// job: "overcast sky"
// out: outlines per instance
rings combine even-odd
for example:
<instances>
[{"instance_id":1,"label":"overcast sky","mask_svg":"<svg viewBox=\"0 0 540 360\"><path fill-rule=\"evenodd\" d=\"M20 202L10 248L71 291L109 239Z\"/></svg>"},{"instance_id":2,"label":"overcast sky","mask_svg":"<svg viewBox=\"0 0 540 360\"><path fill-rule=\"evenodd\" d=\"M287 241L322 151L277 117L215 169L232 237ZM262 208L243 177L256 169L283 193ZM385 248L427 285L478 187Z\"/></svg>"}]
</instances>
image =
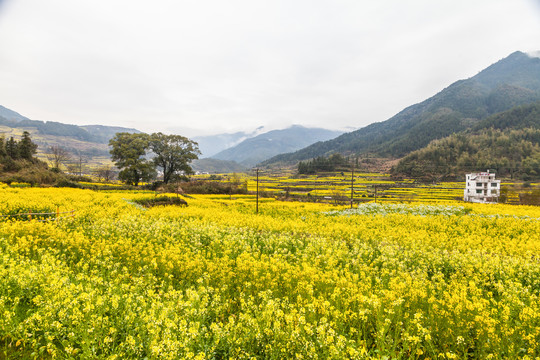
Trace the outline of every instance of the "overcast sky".
<instances>
[{"instance_id":1,"label":"overcast sky","mask_svg":"<svg viewBox=\"0 0 540 360\"><path fill-rule=\"evenodd\" d=\"M190 136L254 129L259 126L283 128L293 124L341 129L356 128L387 119L405 107L426 99L457 80L473 76L484 68L517 50L528 52L540 50L540 0L372 0L226 0L0 0L0 104L33 119L78 124L99 124L132 127L149 132L159 131Z\"/></svg>"}]
</instances>

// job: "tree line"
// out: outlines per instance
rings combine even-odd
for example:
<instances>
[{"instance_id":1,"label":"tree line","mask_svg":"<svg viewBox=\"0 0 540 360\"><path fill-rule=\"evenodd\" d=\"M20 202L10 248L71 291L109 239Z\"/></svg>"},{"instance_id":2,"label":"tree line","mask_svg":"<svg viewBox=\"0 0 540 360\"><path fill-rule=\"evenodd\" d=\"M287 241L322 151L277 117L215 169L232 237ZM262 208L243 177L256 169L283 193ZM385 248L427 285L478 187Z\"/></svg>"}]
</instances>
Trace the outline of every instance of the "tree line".
<instances>
[{"instance_id":1,"label":"tree line","mask_svg":"<svg viewBox=\"0 0 540 360\"><path fill-rule=\"evenodd\" d=\"M349 159L338 153L336 153L326 157L320 156L308 161L299 161L297 169L299 174L315 174L318 172L328 172L345 170L350 168L351 164L349 163Z\"/></svg>"},{"instance_id":2,"label":"tree line","mask_svg":"<svg viewBox=\"0 0 540 360\"><path fill-rule=\"evenodd\" d=\"M141 182L152 181L159 177L167 184L193 173L190 163L200 155L197 143L185 137L178 135L168 135L161 133L146 134L118 133L109 141L111 158L119 171L118 178L129 185L137 185ZM58 145L52 145L44 152L49 164L35 157L38 146L31 139L29 131L24 131L20 139L13 137L6 138L0 135L0 173L9 181L25 181L26 177L30 183L41 183L40 179L45 179L45 183L49 183L64 179L61 169L62 164L72 171L82 176L82 167L84 160L82 155L76 156L76 164L68 164L73 156L69 151ZM112 166L104 166L95 170L96 175L102 179L109 180L113 178L114 172Z\"/></svg>"},{"instance_id":3,"label":"tree line","mask_svg":"<svg viewBox=\"0 0 540 360\"><path fill-rule=\"evenodd\" d=\"M498 175L515 179L531 180L540 178L540 129L531 128L498 130L490 128L481 130L473 134L460 133L452 135L443 139L434 141L425 148L411 153L403 158L392 171L393 175L417 178L426 178L436 176L442 179L451 179L460 178L467 172L494 169Z\"/></svg>"}]
</instances>

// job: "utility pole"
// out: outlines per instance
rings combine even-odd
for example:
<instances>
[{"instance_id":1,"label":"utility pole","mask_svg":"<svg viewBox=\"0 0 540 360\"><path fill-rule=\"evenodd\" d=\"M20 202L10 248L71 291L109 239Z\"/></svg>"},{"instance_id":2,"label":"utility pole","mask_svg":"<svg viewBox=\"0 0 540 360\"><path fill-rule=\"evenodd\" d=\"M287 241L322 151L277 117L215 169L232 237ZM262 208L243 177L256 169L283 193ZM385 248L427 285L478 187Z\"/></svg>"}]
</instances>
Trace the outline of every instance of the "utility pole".
<instances>
[{"instance_id":1,"label":"utility pole","mask_svg":"<svg viewBox=\"0 0 540 360\"><path fill-rule=\"evenodd\" d=\"M354 171L355 167L354 166L354 161L352 164L351 185L351 194L350 207L352 210L353 206L354 188Z\"/></svg>"},{"instance_id":2,"label":"utility pole","mask_svg":"<svg viewBox=\"0 0 540 360\"><path fill-rule=\"evenodd\" d=\"M259 168L256 168L256 214L258 214L259 208Z\"/></svg>"},{"instance_id":3,"label":"utility pole","mask_svg":"<svg viewBox=\"0 0 540 360\"><path fill-rule=\"evenodd\" d=\"M84 158L83 157L82 153L79 150L78 155L78 167L79 177L82 177L82 166Z\"/></svg>"}]
</instances>

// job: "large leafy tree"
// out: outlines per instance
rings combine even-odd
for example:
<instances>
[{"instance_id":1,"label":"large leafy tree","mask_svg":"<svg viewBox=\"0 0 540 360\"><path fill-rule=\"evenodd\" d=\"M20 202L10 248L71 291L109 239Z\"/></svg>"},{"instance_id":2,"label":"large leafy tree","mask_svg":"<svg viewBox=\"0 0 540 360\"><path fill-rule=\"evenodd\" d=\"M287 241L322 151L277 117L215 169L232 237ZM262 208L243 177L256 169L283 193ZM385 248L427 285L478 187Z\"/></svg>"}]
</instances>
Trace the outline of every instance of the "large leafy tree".
<instances>
[{"instance_id":1,"label":"large leafy tree","mask_svg":"<svg viewBox=\"0 0 540 360\"><path fill-rule=\"evenodd\" d=\"M150 147L155 156L153 159L155 165L162 169L163 173L163 180L166 184L175 179L182 174L190 174L193 172L191 166L189 165L191 161L197 159L200 153L197 143L185 137L178 135L168 135L160 133L155 133L150 136Z\"/></svg>"},{"instance_id":2,"label":"large leafy tree","mask_svg":"<svg viewBox=\"0 0 540 360\"><path fill-rule=\"evenodd\" d=\"M141 133L135 134L122 132L117 134L109 142L111 156L113 161L118 168L122 169L118 175L119 179L129 184L137 186L142 181L149 181L155 177L155 170L151 161L146 158L146 153L150 145L150 135Z\"/></svg>"}]
</instances>

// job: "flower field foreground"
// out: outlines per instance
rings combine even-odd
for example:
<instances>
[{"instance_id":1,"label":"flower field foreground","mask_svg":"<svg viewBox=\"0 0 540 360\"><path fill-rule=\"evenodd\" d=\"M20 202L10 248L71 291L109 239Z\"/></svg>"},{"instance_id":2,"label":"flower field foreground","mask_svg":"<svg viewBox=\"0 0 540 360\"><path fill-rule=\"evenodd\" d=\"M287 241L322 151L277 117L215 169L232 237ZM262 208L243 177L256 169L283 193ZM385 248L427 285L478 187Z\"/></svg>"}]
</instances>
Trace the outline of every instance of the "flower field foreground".
<instances>
[{"instance_id":1,"label":"flower field foreground","mask_svg":"<svg viewBox=\"0 0 540 360\"><path fill-rule=\"evenodd\" d=\"M27 211L75 211L75 217L48 221L5 216L0 223L0 358L217 359L380 359L489 359L536 358L540 357L540 209L536 207L467 204L376 206L349 210L324 204L281 202L265 199L255 215L253 197L203 196L188 199L189 207L168 206L146 209L136 205L133 200L155 196L144 192L94 192L87 190L18 188L0 187L0 214L15 214Z\"/></svg>"}]
</instances>

